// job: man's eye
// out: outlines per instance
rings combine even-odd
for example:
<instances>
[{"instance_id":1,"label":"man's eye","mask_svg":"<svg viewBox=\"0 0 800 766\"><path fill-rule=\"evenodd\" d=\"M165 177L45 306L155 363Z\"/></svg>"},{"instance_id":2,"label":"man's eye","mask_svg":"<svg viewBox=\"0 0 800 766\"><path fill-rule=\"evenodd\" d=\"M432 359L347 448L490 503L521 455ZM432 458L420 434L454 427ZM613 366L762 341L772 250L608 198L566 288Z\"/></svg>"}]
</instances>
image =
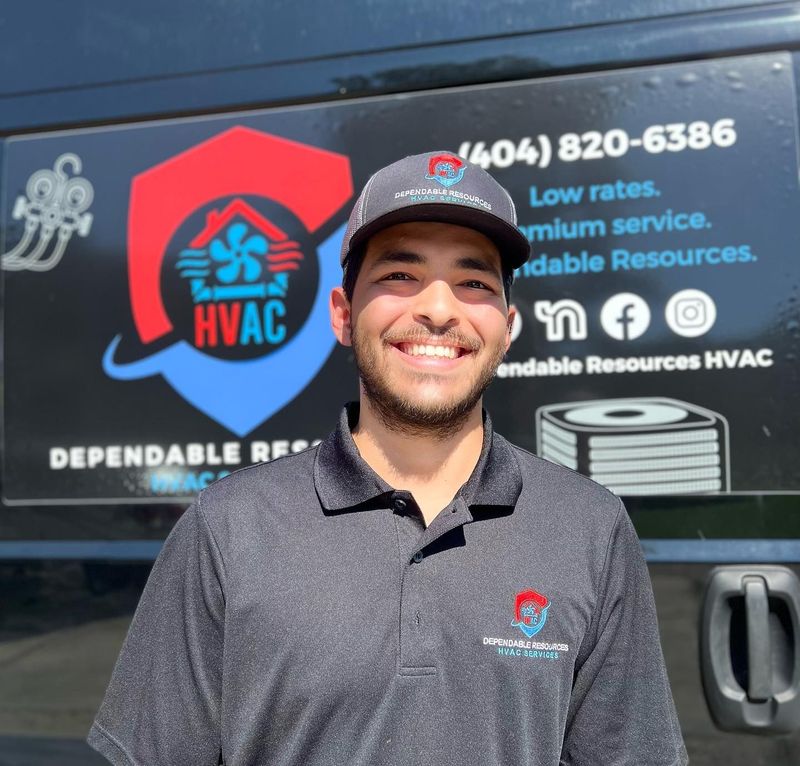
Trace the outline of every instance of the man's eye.
<instances>
[{"instance_id":1,"label":"man's eye","mask_svg":"<svg viewBox=\"0 0 800 766\"><path fill-rule=\"evenodd\" d=\"M412 278L409 274L401 272L394 272L382 277L382 280L390 280L399 281L408 280Z\"/></svg>"},{"instance_id":2,"label":"man's eye","mask_svg":"<svg viewBox=\"0 0 800 766\"><path fill-rule=\"evenodd\" d=\"M491 288L486 284L478 280L470 280L463 282L464 286L477 289L490 290Z\"/></svg>"}]
</instances>

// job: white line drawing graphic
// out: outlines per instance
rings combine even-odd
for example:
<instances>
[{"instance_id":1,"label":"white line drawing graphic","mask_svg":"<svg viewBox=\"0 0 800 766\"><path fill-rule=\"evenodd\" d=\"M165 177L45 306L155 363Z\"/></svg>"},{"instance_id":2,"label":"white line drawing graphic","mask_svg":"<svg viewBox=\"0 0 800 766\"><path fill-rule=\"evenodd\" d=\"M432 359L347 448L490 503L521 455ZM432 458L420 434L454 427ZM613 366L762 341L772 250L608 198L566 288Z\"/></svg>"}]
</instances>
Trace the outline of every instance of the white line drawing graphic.
<instances>
[{"instance_id":1,"label":"white line drawing graphic","mask_svg":"<svg viewBox=\"0 0 800 766\"><path fill-rule=\"evenodd\" d=\"M57 158L52 169L41 169L31 175L26 185L26 195L18 196L12 212L12 219L25 221L23 235L17 245L1 256L2 269L10 271L29 271L44 272L53 269L61 260L73 232L84 238L89 235L93 218L88 211L94 196L93 186L87 179L80 177L82 162L78 155L66 152ZM55 235L55 243L49 255L44 256ZM71 167L72 179L66 172L65 167ZM33 242L38 230L38 241Z\"/></svg>"},{"instance_id":2,"label":"white line drawing graphic","mask_svg":"<svg viewBox=\"0 0 800 766\"><path fill-rule=\"evenodd\" d=\"M587 319L585 310L577 301L570 299L562 299L554 302L543 300L534 302L534 314L537 320L545 325L546 337L548 341L563 341L566 337L571 340L584 340L587 336Z\"/></svg>"},{"instance_id":3,"label":"white line drawing graphic","mask_svg":"<svg viewBox=\"0 0 800 766\"><path fill-rule=\"evenodd\" d=\"M691 403L664 397L632 397L625 398L557 403L545 405L535 410L537 451L540 456L578 471L602 484L618 495L673 495L730 492L729 423L723 415Z\"/></svg>"}]
</instances>

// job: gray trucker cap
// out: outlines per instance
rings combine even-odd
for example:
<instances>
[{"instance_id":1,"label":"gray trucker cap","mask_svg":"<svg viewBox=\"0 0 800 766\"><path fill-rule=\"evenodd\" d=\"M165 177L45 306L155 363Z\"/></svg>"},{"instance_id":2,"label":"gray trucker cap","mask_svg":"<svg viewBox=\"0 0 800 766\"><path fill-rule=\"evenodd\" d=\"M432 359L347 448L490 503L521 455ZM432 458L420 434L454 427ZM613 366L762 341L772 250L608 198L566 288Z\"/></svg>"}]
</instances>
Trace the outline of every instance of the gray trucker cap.
<instances>
[{"instance_id":1,"label":"gray trucker cap","mask_svg":"<svg viewBox=\"0 0 800 766\"><path fill-rule=\"evenodd\" d=\"M480 231L496 244L504 262L512 268L517 268L527 261L530 253L530 243L518 228L515 208L509 193L485 170L448 151L435 151L404 158L379 170L369 179L356 202L349 220L341 251L341 263L343 267L350 253L378 231L398 223L430 221L457 224Z\"/></svg>"}]
</instances>

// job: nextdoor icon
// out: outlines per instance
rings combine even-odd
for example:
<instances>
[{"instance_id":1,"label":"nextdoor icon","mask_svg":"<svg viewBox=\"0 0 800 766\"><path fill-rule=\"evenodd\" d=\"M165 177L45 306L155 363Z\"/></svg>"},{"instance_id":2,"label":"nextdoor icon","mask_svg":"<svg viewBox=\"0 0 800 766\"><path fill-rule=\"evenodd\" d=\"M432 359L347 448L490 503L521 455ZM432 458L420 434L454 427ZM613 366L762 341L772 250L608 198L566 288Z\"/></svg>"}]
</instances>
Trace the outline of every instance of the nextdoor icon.
<instances>
[{"instance_id":1,"label":"nextdoor icon","mask_svg":"<svg viewBox=\"0 0 800 766\"><path fill-rule=\"evenodd\" d=\"M587 338L587 317L583 306L573 299L563 299L554 302L543 300L534 302L534 314L537 320L544 324L547 341L582 340Z\"/></svg>"},{"instance_id":2,"label":"nextdoor icon","mask_svg":"<svg viewBox=\"0 0 800 766\"><path fill-rule=\"evenodd\" d=\"M601 310L600 318L603 329L611 337L617 340L634 340L644 334L650 325L651 313L648 305L642 297L632 293L620 293L613 296L606 301Z\"/></svg>"}]
</instances>

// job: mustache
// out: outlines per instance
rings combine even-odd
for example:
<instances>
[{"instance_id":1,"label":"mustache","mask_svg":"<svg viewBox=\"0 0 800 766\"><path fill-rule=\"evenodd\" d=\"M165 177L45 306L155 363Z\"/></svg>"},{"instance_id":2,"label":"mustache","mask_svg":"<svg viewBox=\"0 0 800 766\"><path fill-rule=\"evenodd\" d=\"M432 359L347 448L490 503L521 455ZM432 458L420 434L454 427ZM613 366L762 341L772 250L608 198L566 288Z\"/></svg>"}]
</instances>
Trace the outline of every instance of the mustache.
<instances>
[{"instance_id":1,"label":"mustache","mask_svg":"<svg viewBox=\"0 0 800 766\"><path fill-rule=\"evenodd\" d=\"M391 344L404 343L414 343L422 345L429 343L438 344L443 343L464 348L472 352L477 352L482 346L477 339L473 338L454 328L447 329L439 333L433 332L423 327L416 327L403 330L389 330L382 337L383 341Z\"/></svg>"}]
</instances>

